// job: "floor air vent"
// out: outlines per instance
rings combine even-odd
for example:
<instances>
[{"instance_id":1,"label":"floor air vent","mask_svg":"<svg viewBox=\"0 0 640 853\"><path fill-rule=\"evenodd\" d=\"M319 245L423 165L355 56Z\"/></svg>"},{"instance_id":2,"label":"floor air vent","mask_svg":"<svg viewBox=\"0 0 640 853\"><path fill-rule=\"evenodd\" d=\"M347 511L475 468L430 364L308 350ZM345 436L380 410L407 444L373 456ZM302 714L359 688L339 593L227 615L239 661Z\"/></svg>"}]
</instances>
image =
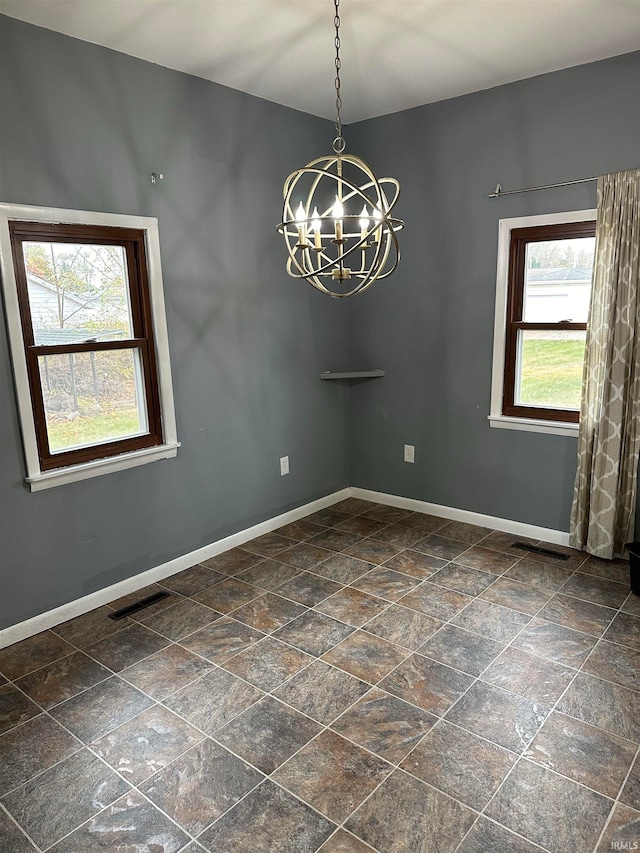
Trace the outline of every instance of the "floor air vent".
<instances>
[{"instance_id":1,"label":"floor air vent","mask_svg":"<svg viewBox=\"0 0 640 853\"><path fill-rule=\"evenodd\" d=\"M522 542L515 542L512 547L526 551L551 557L557 559L565 561L569 559L569 555L539 546L532 545Z\"/></svg>"},{"instance_id":2,"label":"floor air vent","mask_svg":"<svg viewBox=\"0 0 640 853\"><path fill-rule=\"evenodd\" d=\"M158 592L132 604L120 609L109 615L109 619L118 620L140 611L161 600L169 597L169 592Z\"/></svg>"}]
</instances>

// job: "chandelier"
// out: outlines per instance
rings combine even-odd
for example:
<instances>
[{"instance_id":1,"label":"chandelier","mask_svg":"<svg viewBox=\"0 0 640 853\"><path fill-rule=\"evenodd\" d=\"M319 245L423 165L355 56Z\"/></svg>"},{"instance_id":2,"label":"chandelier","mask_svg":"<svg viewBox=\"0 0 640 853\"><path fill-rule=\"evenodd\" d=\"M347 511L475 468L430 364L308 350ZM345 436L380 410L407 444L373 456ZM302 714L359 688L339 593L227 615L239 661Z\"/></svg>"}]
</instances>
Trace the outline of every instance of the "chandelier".
<instances>
[{"instance_id":1,"label":"chandelier","mask_svg":"<svg viewBox=\"0 0 640 853\"><path fill-rule=\"evenodd\" d=\"M364 291L376 281L387 277L396 269L400 256L397 233L404 225L403 221L390 215L401 190L395 178L378 178L362 159L345 153L346 143L342 133L341 113L340 0L334 0L335 49L336 136L333 142L333 154L316 159L289 175L284 184L284 200L282 222L276 227L284 237L288 253L286 268L290 276L305 280L322 292L336 298L348 297Z\"/></svg>"}]
</instances>

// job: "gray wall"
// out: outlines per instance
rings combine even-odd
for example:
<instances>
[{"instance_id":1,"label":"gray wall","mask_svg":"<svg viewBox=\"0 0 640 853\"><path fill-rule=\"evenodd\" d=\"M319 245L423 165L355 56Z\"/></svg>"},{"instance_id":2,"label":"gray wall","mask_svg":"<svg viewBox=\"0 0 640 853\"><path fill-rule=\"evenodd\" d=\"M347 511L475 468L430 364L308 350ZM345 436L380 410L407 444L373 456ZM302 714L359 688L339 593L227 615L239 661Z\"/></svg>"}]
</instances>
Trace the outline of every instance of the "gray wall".
<instances>
[{"instance_id":1,"label":"gray wall","mask_svg":"<svg viewBox=\"0 0 640 853\"><path fill-rule=\"evenodd\" d=\"M281 185L289 170L322 153L331 138L331 124L222 87L0 16L0 201L158 216L180 448L178 458L33 494L27 491L10 362L3 328L0 347L0 628L10 625L118 581L349 484L567 530L575 463L575 439L490 429L488 421L498 218L595 206L593 185L493 200L486 197L498 180L507 188L563 180L637 166L638 112L630 107L640 54L630 55L362 123L346 130L349 150L367 158L377 172L398 176L404 188L397 211L408 221L402 236L403 261L395 277L351 301L333 301L285 276L284 250L274 230L281 209ZM352 368L385 367L385 379L344 384L319 381L320 371L342 369L348 362ZM416 464L402 463L402 444L416 444ZM277 457L289 454L292 474L280 479ZM152 171L165 173L162 184L151 185Z\"/></svg>"},{"instance_id":2,"label":"gray wall","mask_svg":"<svg viewBox=\"0 0 640 853\"><path fill-rule=\"evenodd\" d=\"M402 263L394 277L349 302L350 362L352 369L385 368L387 377L352 385L351 396L352 485L568 531L577 442L575 438L494 429L487 422L490 399L498 224L499 218L596 207L595 183L489 200L497 181L506 189L565 181L638 166L640 130L638 92L639 52L368 121L346 129L348 150L366 158L378 175L390 174L399 179L403 190L396 211L408 223L401 235ZM402 462L403 443L416 445L415 465Z\"/></svg>"},{"instance_id":3,"label":"gray wall","mask_svg":"<svg viewBox=\"0 0 640 853\"><path fill-rule=\"evenodd\" d=\"M285 250L275 230L281 212L283 180L291 170L318 155L319 140L332 138L330 123L197 79L0 16L0 201L158 216L180 449L177 458L36 493L27 490L4 322L0 326L0 627L4 627L128 577L349 484L347 389L319 380L320 371L341 369L347 360L345 307L288 278L284 270ZM289 454L292 473L280 478L278 457ZM165 182L152 187L150 173L164 172Z\"/></svg>"}]
</instances>

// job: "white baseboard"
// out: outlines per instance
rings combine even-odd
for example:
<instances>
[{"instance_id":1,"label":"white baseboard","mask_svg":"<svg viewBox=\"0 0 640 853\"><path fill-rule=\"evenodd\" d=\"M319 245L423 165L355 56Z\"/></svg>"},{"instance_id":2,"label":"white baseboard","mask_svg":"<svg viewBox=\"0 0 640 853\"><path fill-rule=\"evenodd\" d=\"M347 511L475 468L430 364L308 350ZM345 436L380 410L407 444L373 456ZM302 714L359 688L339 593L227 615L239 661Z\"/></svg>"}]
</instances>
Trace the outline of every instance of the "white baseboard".
<instances>
[{"instance_id":1,"label":"white baseboard","mask_svg":"<svg viewBox=\"0 0 640 853\"><path fill-rule=\"evenodd\" d=\"M560 545L569 545L569 534L565 532L408 498L359 488L351 487L331 494L246 529L127 579L9 627L0 630L0 648L13 644L168 577L266 533L332 505L348 497L353 497L400 508L421 512L448 519L470 523Z\"/></svg>"},{"instance_id":2,"label":"white baseboard","mask_svg":"<svg viewBox=\"0 0 640 853\"><path fill-rule=\"evenodd\" d=\"M0 649L53 627L123 596L129 594L184 570L194 565L240 545L252 539L332 505L350 496L351 492L350 488L346 488L272 518L141 573L19 623L0 630Z\"/></svg>"},{"instance_id":3,"label":"white baseboard","mask_svg":"<svg viewBox=\"0 0 640 853\"><path fill-rule=\"evenodd\" d=\"M486 527L558 545L569 546L569 533L557 530L455 508L426 502L415 499L402 497L359 488L352 487L350 491L353 497L375 502L404 509L425 513L455 521L460 521Z\"/></svg>"}]
</instances>

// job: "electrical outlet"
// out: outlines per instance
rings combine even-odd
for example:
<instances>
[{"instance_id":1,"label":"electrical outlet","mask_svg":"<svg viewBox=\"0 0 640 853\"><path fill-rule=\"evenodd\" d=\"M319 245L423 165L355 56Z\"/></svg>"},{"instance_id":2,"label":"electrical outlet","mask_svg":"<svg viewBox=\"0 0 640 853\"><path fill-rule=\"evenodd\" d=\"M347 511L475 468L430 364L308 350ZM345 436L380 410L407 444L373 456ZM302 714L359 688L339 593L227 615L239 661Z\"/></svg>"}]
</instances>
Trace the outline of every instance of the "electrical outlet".
<instances>
[{"instance_id":1,"label":"electrical outlet","mask_svg":"<svg viewBox=\"0 0 640 853\"><path fill-rule=\"evenodd\" d=\"M408 445L404 444L404 461L410 463L415 463L415 447L412 445Z\"/></svg>"},{"instance_id":2,"label":"electrical outlet","mask_svg":"<svg viewBox=\"0 0 640 853\"><path fill-rule=\"evenodd\" d=\"M280 472L282 476L289 474L289 456L285 456L280 458Z\"/></svg>"}]
</instances>

